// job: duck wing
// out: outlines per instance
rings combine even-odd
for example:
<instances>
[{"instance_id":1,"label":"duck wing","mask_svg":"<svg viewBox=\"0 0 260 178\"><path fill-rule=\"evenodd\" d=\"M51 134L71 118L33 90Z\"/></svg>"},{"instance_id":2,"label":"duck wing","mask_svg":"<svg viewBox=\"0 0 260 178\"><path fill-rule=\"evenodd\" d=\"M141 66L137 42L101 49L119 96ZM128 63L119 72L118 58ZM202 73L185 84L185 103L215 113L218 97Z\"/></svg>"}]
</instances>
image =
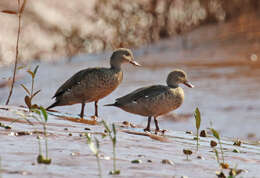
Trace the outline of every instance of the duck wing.
<instances>
[{"instance_id":1,"label":"duck wing","mask_svg":"<svg viewBox=\"0 0 260 178\"><path fill-rule=\"evenodd\" d=\"M140 99L147 98L149 98L157 96L163 93L168 91L168 87L167 86L159 85L154 85L152 86L140 88L122 97L116 99L116 103L120 105L122 105L136 101Z\"/></svg>"},{"instance_id":2,"label":"duck wing","mask_svg":"<svg viewBox=\"0 0 260 178\"><path fill-rule=\"evenodd\" d=\"M80 84L80 80L81 82L83 78L87 76L85 75L92 75L90 74L94 73L98 71L97 69L99 68L88 68L90 69L85 69L80 71L75 74L70 78L61 86L58 89L55 94L52 98L54 98L60 96L67 90L72 89L72 87L78 84Z\"/></svg>"}]
</instances>

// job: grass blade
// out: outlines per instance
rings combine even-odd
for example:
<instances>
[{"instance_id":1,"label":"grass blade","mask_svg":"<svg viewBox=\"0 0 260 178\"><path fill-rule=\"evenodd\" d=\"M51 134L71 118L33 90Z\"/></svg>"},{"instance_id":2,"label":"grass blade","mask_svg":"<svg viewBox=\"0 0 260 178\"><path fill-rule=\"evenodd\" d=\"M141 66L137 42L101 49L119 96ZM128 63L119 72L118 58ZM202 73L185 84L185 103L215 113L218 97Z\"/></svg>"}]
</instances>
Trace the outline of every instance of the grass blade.
<instances>
[{"instance_id":1,"label":"grass blade","mask_svg":"<svg viewBox=\"0 0 260 178\"><path fill-rule=\"evenodd\" d=\"M32 98L38 94L41 90L39 90L35 92L32 96Z\"/></svg>"},{"instance_id":2,"label":"grass blade","mask_svg":"<svg viewBox=\"0 0 260 178\"><path fill-rule=\"evenodd\" d=\"M40 109L46 123L48 120L48 115L45 109L41 106L40 105Z\"/></svg>"},{"instance_id":3,"label":"grass blade","mask_svg":"<svg viewBox=\"0 0 260 178\"><path fill-rule=\"evenodd\" d=\"M194 114L196 122L196 128L199 129L200 128L201 120L201 115L199 110L198 107L197 107Z\"/></svg>"},{"instance_id":4,"label":"grass blade","mask_svg":"<svg viewBox=\"0 0 260 178\"><path fill-rule=\"evenodd\" d=\"M38 70L39 66L39 65L37 65L34 70L33 72L35 76Z\"/></svg>"},{"instance_id":5,"label":"grass blade","mask_svg":"<svg viewBox=\"0 0 260 178\"><path fill-rule=\"evenodd\" d=\"M213 136L219 140L220 140L220 138L219 134L215 129L211 128L210 127L211 133L212 131Z\"/></svg>"},{"instance_id":6,"label":"grass blade","mask_svg":"<svg viewBox=\"0 0 260 178\"><path fill-rule=\"evenodd\" d=\"M30 94L30 92L25 85L21 84L20 84L26 92L29 96Z\"/></svg>"}]
</instances>

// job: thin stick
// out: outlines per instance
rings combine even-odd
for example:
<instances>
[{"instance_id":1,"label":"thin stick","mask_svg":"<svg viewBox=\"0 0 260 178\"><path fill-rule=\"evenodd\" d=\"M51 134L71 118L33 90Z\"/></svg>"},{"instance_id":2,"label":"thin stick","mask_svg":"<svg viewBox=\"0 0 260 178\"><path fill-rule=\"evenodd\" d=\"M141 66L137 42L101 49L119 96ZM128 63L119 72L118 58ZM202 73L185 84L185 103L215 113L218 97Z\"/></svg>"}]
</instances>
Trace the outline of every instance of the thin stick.
<instances>
[{"instance_id":1,"label":"thin stick","mask_svg":"<svg viewBox=\"0 0 260 178\"><path fill-rule=\"evenodd\" d=\"M15 63L14 68L12 82L8 98L5 104L8 105L12 94L13 93L13 89L15 81L16 72L18 60L19 50L19 43L21 28L21 21L22 13L20 13L20 0L18 0L18 29L17 34L16 49Z\"/></svg>"}]
</instances>

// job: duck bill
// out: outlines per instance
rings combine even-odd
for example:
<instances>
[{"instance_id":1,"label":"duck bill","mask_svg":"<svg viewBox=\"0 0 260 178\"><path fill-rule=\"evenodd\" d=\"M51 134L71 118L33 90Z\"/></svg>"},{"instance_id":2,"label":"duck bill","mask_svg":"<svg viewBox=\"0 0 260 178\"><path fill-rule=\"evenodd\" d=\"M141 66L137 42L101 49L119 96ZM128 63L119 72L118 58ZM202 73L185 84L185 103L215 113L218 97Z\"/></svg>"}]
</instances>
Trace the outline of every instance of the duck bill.
<instances>
[{"instance_id":1,"label":"duck bill","mask_svg":"<svg viewBox=\"0 0 260 178\"><path fill-rule=\"evenodd\" d=\"M191 88L193 88L195 86L191 84L191 83L187 81L183 83L185 84L185 85Z\"/></svg>"},{"instance_id":2,"label":"duck bill","mask_svg":"<svg viewBox=\"0 0 260 178\"><path fill-rule=\"evenodd\" d=\"M139 63L133 60L132 61L128 61L135 66L141 66Z\"/></svg>"}]
</instances>

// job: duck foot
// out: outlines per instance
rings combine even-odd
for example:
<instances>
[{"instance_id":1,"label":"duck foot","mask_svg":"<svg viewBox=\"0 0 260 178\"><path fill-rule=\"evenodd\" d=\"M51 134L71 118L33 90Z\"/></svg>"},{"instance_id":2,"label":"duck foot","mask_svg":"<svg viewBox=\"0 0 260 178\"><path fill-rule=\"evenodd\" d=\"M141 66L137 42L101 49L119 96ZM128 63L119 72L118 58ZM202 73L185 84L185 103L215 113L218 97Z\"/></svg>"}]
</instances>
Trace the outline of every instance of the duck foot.
<instances>
[{"instance_id":1,"label":"duck foot","mask_svg":"<svg viewBox=\"0 0 260 178\"><path fill-rule=\"evenodd\" d=\"M95 115L94 115L90 117L92 120L96 121L99 117Z\"/></svg>"},{"instance_id":2,"label":"duck foot","mask_svg":"<svg viewBox=\"0 0 260 178\"><path fill-rule=\"evenodd\" d=\"M150 132L151 131L150 128L146 128L145 127L144 132Z\"/></svg>"},{"instance_id":3,"label":"duck foot","mask_svg":"<svg viewBox=\"0 0 260 178\"><path fill-rule=\"evenodd\" d=\"M161 130L157 130L156 128L155 132L156 136L158 133L162 133L160 134L164 135L166 131L169 131L165 129Z\"/></svg>"}]
</instances>

